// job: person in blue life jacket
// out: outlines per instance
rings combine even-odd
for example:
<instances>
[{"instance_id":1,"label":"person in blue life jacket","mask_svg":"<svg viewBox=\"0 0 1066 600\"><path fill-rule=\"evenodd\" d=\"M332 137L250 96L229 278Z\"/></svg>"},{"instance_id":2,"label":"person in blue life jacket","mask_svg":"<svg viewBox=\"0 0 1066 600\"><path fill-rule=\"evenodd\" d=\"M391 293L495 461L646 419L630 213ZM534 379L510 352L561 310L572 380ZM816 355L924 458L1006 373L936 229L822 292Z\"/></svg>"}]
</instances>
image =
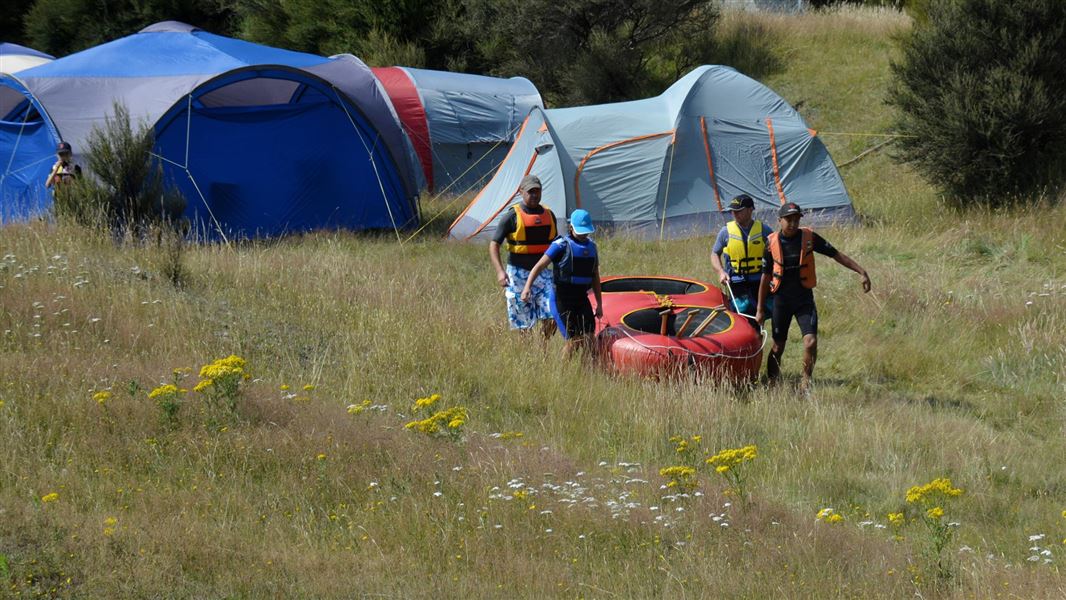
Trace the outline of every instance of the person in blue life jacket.
<instances>
[{"instance_id":1,"label":"person in blue life jacket","mask_svg":"<svg viewBox=\"0 0 1066 600\"><path fill-rule=\"evenodd\" d=\"M558 328L566 341L563 355L569 358L577 347L581 347L588 351L593 350L592 340L595 329L595 320L602 317L602 297L597 245L589 236L595 231L590 214L586 210L578 209L571 214L568 235L553 242L533 268L521 295L522 301L528 301L532 293L531 282L551 264L554 288L551 298L552 313ZM592 288L596 301L596 307L594 312L587 293Z\"/></svg>"},{"instance_id":2,"label":"person in blue life jacket","mask_svg":"<svg viewBox=\"0 0 1066 600\"><path fill-rule=\"evenodd\" d=\"M508 318L511 330L531 331L539 324L545 341L555 333L555 322L551 312L550 299L552 283L549 273L543 272L533 277L531 271L557 236L556 218L550 209L541 204L542 183L536 175L526 175L521 181L519 189L523 200L504 213L489 244L489 256L497 278L497 283L503 288L507 306ZM508 255L506 268L500 260L500 247L506 245ZM531 297L524 299L520 298L523 288L532 289Z\"/></svg>"},{"instance_id":3,"label":"person in blue life jacket","mask_svg":"<svg viewBox=\"0 0 1066 600\"><path fill-rule=\"evenodd\" d=\"M727 208L732 213L733 219L720 229L712 250L711 261L719 284L732 291L733 308L736 312L752 316L757 313L759 289L764 266L771 259L767 241L773 230L762 222L753 218L754 201L748 194L740 194L732 199Z\"/></svg>"}]
</instances>

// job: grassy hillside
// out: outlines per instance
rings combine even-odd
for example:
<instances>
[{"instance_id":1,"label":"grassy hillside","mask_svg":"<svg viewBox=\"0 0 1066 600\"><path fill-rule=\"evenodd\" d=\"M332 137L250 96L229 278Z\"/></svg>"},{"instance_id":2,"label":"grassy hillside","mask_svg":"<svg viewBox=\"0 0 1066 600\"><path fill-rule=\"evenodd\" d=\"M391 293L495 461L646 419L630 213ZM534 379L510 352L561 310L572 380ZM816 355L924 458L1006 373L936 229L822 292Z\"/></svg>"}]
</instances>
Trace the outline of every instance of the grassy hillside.
<instances>
[{"instance_id":1,"label":"grassy hillside","mask_svg":"<svg viewBox=\"0 0 1066 600\"><path fill-rule=\"evenodd\" d=\"M172 285L173 258L155 247L122 247L83 231L37 224L0 230L0 596L110 598L589 597L1034 598L1066 595L1060 565L1066 554L1066 436L1066 208L957 213L939 207L932 189L878 153L843 172L867 225L824 234L871 271L875 291L863 297L856 275L828 262L820 270L821 351L813 400L800 400L791 388L736 390L703 382L660 383L611 376L559 358L560 341L527 347L506 329L503 304L483 248L424 237L400 246L394 238L324 234L244 246L190 248L182 258L185 286ZM766 80L825 132L883 131L890 119L881 103L893 33L907 23L894 13L848 13L791 18L732 16L728 27L752 19L772 33L788 60ZM605 274L662 272L709 277L708 239L653 243L602 240ZM907 489L946 476L965 493L941 505L954 536L937 562L922 507L905 500ZM235 414L193 391L200 367L232 353L248 360ZM467 408L461 441L407 430L416 399L439 393L439 406ZM749 498L734 495L702 457L751 443L759 457L739 467ZM187 389L172 420L148 393L168 381ZM688 462L699 466L698 485L668 487L659 469ZM871 140L825 135L838 162L859 153ZM796 378L799 354L793 343L786 354L785 375ZM815 517L825 507L844 517L834 524ZM691 450L679 452L672 436L685 436ZM887 515L902 511L907 522L894 526Z\"/></svg>"}]
</instances>

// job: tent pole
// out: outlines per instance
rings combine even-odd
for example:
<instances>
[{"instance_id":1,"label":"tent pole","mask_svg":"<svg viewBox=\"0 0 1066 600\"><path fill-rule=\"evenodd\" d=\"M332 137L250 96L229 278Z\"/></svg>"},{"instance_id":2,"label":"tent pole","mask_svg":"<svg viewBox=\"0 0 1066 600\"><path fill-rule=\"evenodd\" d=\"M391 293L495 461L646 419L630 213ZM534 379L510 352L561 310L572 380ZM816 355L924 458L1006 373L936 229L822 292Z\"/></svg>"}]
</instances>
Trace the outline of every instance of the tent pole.
<instances>
[{"instance_id":1,"label":"tent pole","mask_svg":"<svg viewBox=\"0 0 1066 600\"><path fill-rule=\"evenodd\" d=\"M400 234L386 193L374 157L372 149L367 146L366 142L350 114L347 107L335 86L331 86L339 103L344 111L348 119L368 154L369 159L380 189L384 203L398 241L402 244L403 240ZM376 140L374 146L377 147Z\"/></svg>"},{"instance_id":2,"label":"tent pole","mask_svg":"<svg viewBox=\"0 0 1066 600\"><path fill-rule=\"evenodd\" d=\"M672 164L674 159L674 155L676 147L676 129L671 139L671 149L667 175L666 188L664 194L664 201L662 213L660 232L660 242L664 240L665 226L665 222L667 214L668 198L672 173Z\"/></svg>"}]
</instances>

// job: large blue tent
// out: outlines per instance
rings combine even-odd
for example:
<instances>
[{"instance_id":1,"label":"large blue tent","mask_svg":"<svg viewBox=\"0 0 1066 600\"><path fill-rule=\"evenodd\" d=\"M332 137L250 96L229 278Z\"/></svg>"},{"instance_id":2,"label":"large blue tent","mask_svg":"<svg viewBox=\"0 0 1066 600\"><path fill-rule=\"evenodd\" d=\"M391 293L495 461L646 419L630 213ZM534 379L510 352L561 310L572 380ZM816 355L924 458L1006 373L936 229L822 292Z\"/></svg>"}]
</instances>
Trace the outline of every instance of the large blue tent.
<instances>
[{"instance_id":1,"label":"large blue tent","mask_svg":"<svg viewBox=\"0 0 1066 600\"><path fill-rule=\"evenodd\" d=\"M659 96L643 100L584 107L531 111L510 153L494 177L453 224L449 233L460 240L489 236L506 209L519 201L518 186L524 174L537 174L543 182L542 202L562 218L576 208L588 209L599 226L641 238L673 238L714 233L730 216L722 211L732 197L745 192L755 199L757 217L775 223L777 208L789 200L799 203L810 215L806 223L853 222L856 216L843 182L824 145L793 107L769 88L726 66L702 66L689 73Z\"/></svg>"},{"instance_id":2,"label":"large blue tent","mask_svg":"<svg viewBox=\"0 0 1066 600\"><path fill-rule=\"evenodd\" d=\"M77 161L94 127L102 126L118 102L128 109L133 120L153 127L156 138L155 152L168 178L187 198L186 216L207 236L254 237L325 228L370 229L402 229L417 224L417 186L408 142L374 76L367 66L350 55L329 59L214 35L181 23L164 22L136 33L0 80L0 113L7 122L39 123L56 138L72 143ZM8 197L31 197L30 210L49 205L42 179L29 190L5 190L3 214L24 219L34 213L8 209Z\"/></svg>"}]
</instances>

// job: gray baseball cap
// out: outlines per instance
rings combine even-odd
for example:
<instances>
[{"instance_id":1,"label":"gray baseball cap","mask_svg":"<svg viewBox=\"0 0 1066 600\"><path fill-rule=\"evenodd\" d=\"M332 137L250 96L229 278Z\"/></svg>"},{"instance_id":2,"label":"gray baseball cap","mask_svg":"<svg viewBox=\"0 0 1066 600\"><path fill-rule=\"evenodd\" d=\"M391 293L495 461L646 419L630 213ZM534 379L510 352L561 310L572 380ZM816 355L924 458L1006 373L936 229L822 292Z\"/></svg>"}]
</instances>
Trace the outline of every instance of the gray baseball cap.
<instances>
[{"instance_id":1,"label":"gray baseball cap","mask_svg":"<svg viewBox=\"0 0 1066 600\"><path fill-rule=\"evenodd\" d=\"M540 180L536 175L525 175L521 181L519 188L521 192L527 192L533 189L541 189L542 185Z\"/></svg>"}]
</instances>

